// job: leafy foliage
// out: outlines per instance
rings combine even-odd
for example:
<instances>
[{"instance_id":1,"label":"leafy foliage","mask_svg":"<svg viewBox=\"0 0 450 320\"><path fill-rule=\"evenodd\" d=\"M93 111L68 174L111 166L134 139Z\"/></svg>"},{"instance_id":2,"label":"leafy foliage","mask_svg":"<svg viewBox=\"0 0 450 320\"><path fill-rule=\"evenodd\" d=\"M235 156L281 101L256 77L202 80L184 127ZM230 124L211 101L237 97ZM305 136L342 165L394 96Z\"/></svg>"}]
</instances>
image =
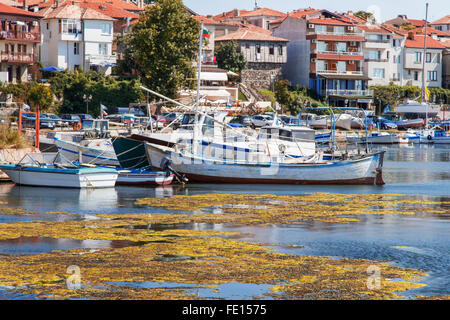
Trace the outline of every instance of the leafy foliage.
<instances>
[{"instance_id":1,"label":"leafy foliage","mask_svg":"<svg viewBox=\"0 0 450 320\"><path fill-rule=\"evenodd\" d=\"M361 10L357 12L354 15L362 19L366 20L370 20L374 21L375 20L373 14L370 12L368 12L366 11Z\"/></svg>"},{"instance_id":2,"label":"leafy foliage","mask_svg":"<svg viewBox=\"0 0 450 320\"><path fill-rule=\"evenodd\" d=\"M217 61L218 67L227 70L239 73L240 72L247 67L247 62L244 57L243 53L237 51L238 46L235 41L231 41L217 46L215 53Z\"/></svg>"},{"instance_id":3,"label":"leafy foliage","mask_svg":"<svg viewBox=\"0 0 450 320\"><path fill-rule=\"evenodd\" d=\"M186 10L181 0L157 0L153 6L147 6L144 13L140 16L139 21L132 27L132 32L121 40L121 44L125 47L125 56L133 61L129 64L121 67L129 69L135 67L137 72L145 86L171 98L177 97L179 88L185 83L187 79L195 77L195 71L191 63L196 57L198 51L200 27L198 22L192 17L186 14Z\"/></svg>"},{"instance_id":4,"label":"leafy foliage","mask_svg":"<svg viewBox=\"0 0 450 320\"><path fill-rule=\"evenodd\" d=\"M130 102L139 102L143 100L143 94L139 87L140 83L137 79L120 81L108 76L104 76L93 71L89 71L85 73L76 71L72 72L61 72L50 81L51 86L51 90L60 101L59 113L85 113L86 109L86 102L83 97L89 95L93 97L88 103L88 110L91 115L96 116L100 115L100 104L107 106L112 113L115 107L128 107Z\"/></svg>"},{"instance_id":5,"label":"leafy foliage","mask_svg":"<svg viewBox=\"0 0 450 320\"><path fill-rule=\"evenodd\" d=\"M324 106L327 104L324 102L319 100L315 93L311 90L305 87L299 86L291 86L289 80L280 80L275 82L275 97L278 102L283 106L293 115L297 115L301 111L303 107L315 107ZM323 113L325 111L319 111L319 113Z\"/></svg>"},{"instance_id":6,"label":"leafy foliage","mask_svg":"<svg viewBox=\"0 0 450 320\"><path fill-rule=\"evenodd\" d=\"M52 105L53 101L53 95L49 87L42 84L36 84L34 85L33 85L28 93L28 95L27 102L36 110L38 106L42 111L48 110Z\"/></svg>"}]
</instances>

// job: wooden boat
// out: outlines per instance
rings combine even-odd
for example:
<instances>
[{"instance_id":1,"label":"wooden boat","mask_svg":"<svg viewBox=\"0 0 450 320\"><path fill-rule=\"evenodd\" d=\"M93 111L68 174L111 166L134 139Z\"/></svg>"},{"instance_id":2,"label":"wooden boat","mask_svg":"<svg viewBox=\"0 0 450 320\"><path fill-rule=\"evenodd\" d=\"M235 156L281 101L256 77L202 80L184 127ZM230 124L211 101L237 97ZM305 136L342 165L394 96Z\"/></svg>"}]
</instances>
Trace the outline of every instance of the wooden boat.
<instances>
[{"instance_id":1,"label":"wooden boat","mask_svg":"<svg viewBox=\"0 0 450 320\"><path fill-rule=\"evenodd\" d=\"M347 136L347 142L352 143L358 143L362 144L366 142L370 144L408 144L408 139L400 136L395 133L383 132L375 131L370 133L367 137L365 136Z\"/></svg>"},{"instance_id":2,"label":"wooden boat","mask_svg":"<svg viewBox=\"0 0 450 320\"><path fill-rule=\"evenodd\" d=\"M47 153L45 157L39 153L34 154L30 153L25 156L18 164L8 164L0 165L0 169L6 173L15 184L24 185L46 187L83 188L105 188L114 187L118 176L117 170L109 168L82 165L78 166L71 164L62 164L59 160L58 154L53 154Z\"/></svg>"},{"instance_id":3,"label":"wooden boat","mask_svg":"<svg viewBox=\"0 0 450 320\"><path fill-rule=\"evenodd\" d=\"M231 159L212 157L210 158L190 153L187 149L180 150L146 143L146 151L152 165L157 168L163 168L168 162L178 173L185 175L191 182L218 183L254 184L346 184L383 185L382 170L384 151L363 156L359 158L343 160L320 161L316 154L307 161L297 162L293 161L279 162L281 161L263 162Z\"/></svg>"}]
</instances>

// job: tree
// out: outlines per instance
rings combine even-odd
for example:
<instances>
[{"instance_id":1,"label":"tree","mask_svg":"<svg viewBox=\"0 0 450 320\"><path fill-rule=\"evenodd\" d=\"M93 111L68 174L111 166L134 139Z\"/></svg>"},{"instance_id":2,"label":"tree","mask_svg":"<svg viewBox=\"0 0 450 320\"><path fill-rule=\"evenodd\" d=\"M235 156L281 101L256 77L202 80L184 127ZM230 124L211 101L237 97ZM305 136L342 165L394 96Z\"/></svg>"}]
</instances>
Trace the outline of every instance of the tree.
<instances>
[{"instance_id":1,"label":"tree","mask_svg":"<svg viewBox=\"0 0 450 320\"><path fill-rule=\"evenodd\" d=\"M153 6L147 6L137 23L133 27L131 33L122 40L122 44L126 46L126 55L133 59L136 70L145 86L151 89L171 98L177 97L180 88L188 78L195 78L195 72L192 63L196 58L198 50L200 26L198 22L188 14L181 0L157 0Z\"/></svg>"},{"instance_id":2,"label":"tree","mask_svg":"<svg viewBox=\"0 0 450 320\"><path fill-rule=\"evenodd\" d=\"M368 21L370 20L374 22L375 20L373 13L361 10L357 12L354 15L360 18Z\"/></svg>"},{"instance_id":3,"label":"tree","mask_svg":"<svg viewBox=\"0 0 450 320\"><path fill-rule=\"evenodd\" d=\"M239 73L248 66L244 56L243 53L237 51L238 44L234 41L230 41L225 43L218 46L215 53L218 66L220 68Z\"/></svg>"},{"instance_id":4,"label":"tree","mask_svg":"<svg viewBox=\"0 0 450 320\"><path fill-rule=\"evenodd\" d=\"M48 109L52 106L53 100L53 95L49 87L46 86L42 84L34 84L28 93L27 102L36 110L37 110L38 106L40 110L44 111Z\"/></svg>"}]
</instances>

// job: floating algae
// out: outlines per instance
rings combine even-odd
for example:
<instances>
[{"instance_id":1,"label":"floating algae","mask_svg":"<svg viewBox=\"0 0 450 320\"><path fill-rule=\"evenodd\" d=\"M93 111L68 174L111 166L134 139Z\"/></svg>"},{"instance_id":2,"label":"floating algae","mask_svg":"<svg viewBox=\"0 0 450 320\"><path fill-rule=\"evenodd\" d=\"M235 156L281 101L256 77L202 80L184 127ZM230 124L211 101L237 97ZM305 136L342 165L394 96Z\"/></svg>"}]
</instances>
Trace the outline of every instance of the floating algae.
<instances>
[{"instance_id":1,"label":"floating algae","mask_svg":"<svg viewBox=\"0 0 450 320\"><path fill-rule=\"evenodd\" d=\"M0 285L20 287L20 291L27 294L36 294L42 298L139 299L200 299L188 290L181 288L164 288L163 283L191 284L201 286L214 286L233 283L271 285L265 296L276 299L393 299L402 297L399 292L425 286L415 281L427 275L422 271L391 266L388 262L357 259L339 259L279 253L267 248L268 244L257 244L237 239L239 234L214 230L188 230L179 228L193 223L274 224L312 220L344 223L358 220L347 217L362 214L415 214L419 205L397 195L352 195L318 194L295 196L212 194L191 197L179 196L170 198L138 200L140 204L180 211L199 211L205 214L170 213L158 214L119 214L97 215L98 220L68 221L32 221L0 224L0 239L10 239L35 236L84 240L131 241L142 245L119 248L100 248L95 250L77 249L66 251L56 251L29 256L1 256L0 261ZM71 291L66 284L69 275L66 268L74 265L79 267L82 287ZM374 266L380 269L380 286L375 289L367 289L368 270ZM161 283L161 287L145 288L113 285L119 283ZM421 203L420 210L426 210L435 203ZM207 213L213 208L222 208L223 214ZM400 206L404 211L396 211Z\"/></svg>"}]
</instances>

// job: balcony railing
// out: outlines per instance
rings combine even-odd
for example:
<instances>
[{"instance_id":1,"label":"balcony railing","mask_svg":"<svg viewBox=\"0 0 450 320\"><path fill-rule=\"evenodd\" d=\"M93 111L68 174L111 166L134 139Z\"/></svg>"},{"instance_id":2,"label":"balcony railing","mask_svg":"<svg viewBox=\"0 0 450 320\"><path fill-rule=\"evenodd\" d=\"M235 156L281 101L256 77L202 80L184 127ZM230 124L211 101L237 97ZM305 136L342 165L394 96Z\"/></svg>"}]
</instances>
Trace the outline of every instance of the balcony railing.
<instances>
[{"instance_id":1,"label":"balcony railing","mask_svg":"<svg viewBox=\"0 0 450 320\"><path fill-rule=\"evenodd\" d=\"M383 59L371 58L367 58L363 60L366 62L388 62L388 59Z\"/></svg>"},{"instance_id":2,"label":"balcony railing","mask_svg":"<svg viewBox=\"0 0 450 320\"><path fill-rule=\"evenodd\" d=\"M320 54L326 54L341 55L345 55L358 56L363 55L362 51L355 51L351 52L347 51L329 51L321 50L315 49L317 50L313 50L313 53Z\"/></svg>"},{"instance_id":3,"label":"balcony railing","mask_svg":"<svg viewBox=\"0 0 450 320\"><path fill-rule=\"evenodd\" d=\"M323 90L322 94L325 95L330 95L349 96L373 96L373 90L356 90L338 89L329 89L327 90Z\"/></svg>"},{"instance_id":4,"label":"balcony railing","mask_svg":"<svg viewBox=\"0 0 450 320\"><path fill-rule=\"evenodd\" d=\"M19 53L15 53L2 51L1 54L1 61L4 62L24 63L32 63L34 62L34 58L33 54Z\"/></svg>"},{"instance_id":5,"label":"balcony railing","mask_svg":"<svg viewBox=\"0 0 450 320\"><path fill-rule=\"evenodd\" d=\"M316 70L316 73L321 74L329 74L346 75L363 75L363 72L361 71L348 71L330 70Z\"/></svg>"},{"instance_id":6,"label":"balcony railing","mask_svg":"<svg viewBox=\"0 0 450 320\"><path fill-rule=\"evenodd\" d=\"M354 32L350 33L350 32L345 33L333 32L318 31L314 31L312 32L308 32L307 35L316 35L314 34L323 35L335 35L352 36L363 36L363 33L361 32Z\"/></svg>"},{"instance_id":7,"label":"balcony railing","mask_svg":"<svg viewBox=\"0 0 450 320\"><path fill-rule=\"evenodd\" d=\"M41 36L39 32L32 32L12 31L0 31L0 40L8 40L29 41L40 41Z\"/></svg>"}]
</instances>

